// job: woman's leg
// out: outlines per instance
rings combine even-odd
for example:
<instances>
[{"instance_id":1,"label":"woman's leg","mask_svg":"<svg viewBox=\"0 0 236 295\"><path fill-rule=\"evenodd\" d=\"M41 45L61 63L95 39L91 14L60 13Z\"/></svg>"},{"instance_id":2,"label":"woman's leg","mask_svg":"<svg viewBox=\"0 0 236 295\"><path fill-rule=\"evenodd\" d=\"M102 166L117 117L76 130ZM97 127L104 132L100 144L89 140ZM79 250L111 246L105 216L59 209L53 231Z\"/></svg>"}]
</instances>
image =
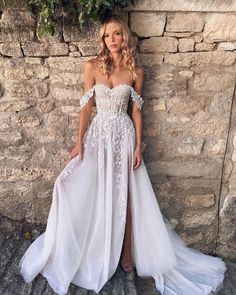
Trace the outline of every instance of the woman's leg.
<instances>
[{"instance_id":1,"label":"woman's leg","mask_svg":"<svg viewBox=\"0 0 236 295\"><path fill-rule=\"evenodd\" d=\"M129 195L128 193L127 204L127 208L126 221L124 239L122 248L121 259L121 265L124 271L129 272L132 270L132 266L131 249L131 208Z\"/></svg>"}]
</instances>

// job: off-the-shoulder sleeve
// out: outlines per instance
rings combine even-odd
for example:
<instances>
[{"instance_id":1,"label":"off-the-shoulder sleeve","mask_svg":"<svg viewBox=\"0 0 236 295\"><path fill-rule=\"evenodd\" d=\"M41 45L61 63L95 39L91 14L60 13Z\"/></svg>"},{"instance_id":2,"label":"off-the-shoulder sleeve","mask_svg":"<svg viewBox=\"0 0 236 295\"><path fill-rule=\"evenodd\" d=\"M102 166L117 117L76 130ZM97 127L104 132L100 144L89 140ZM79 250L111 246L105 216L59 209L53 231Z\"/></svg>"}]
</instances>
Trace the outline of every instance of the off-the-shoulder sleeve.
<instances>
[{"instance_id":1,"label":"off-the-shoulder sleeve","mask_svg":"<svg viewBox=\"0 0 236 295\"><path fill-rule=\"evenodd\" d=\"M142 106L144 102L143 96L142 98L132 87L131 89L131 96L132 100L136 103L137 106L141 111L142 107Z\"/></svg>"},{"instance_id":2,"label":"off-the-shoulder sleeve","mask_svg":"<svg viewBox=\"0 0 236 295\"><path fill-rule=\"evenodd\" d=\"M84 105L86 105L91 97L93 96L94 92L94 86L92 87L87 91L84 93L80 100L80 109L82 109Z\"/></svg>"}]
</instances>

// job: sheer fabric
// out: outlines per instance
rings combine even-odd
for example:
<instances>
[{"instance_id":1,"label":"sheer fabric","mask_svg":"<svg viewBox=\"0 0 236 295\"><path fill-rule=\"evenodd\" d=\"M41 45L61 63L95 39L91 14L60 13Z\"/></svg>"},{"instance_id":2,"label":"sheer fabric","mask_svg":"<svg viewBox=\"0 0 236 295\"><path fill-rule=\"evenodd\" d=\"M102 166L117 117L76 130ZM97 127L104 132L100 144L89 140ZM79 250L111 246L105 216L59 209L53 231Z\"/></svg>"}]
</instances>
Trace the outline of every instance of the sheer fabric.
<instances>
[{"instance_id":1,"label":"sheer fabric","mask_svg":"<svg viewBox=\"0 0 236 295\"><path fill-rule=\"evenodd\" d=\"M80 101L82 109L92 97L96 102L97 112L86 132L84 138L84 156L82 162L79 155L70 160L56 179L54 185L52 202L45 232L38 237L30 246L22 257L19 264L20 272L26 282L30 282L40 273L45 277L55 293L62 295L67 294L70 283L94 291L98 293L116 270L121 253L125 229L127 198L128 192L130 196L132 218L132 257L138 275L142 277L154 277L156 288L164 295L208 295L211 291L215 291L222 285L226 268L224 263L221 259L207 255L187 247L171 227L167 219L162 215L149 178L143 158L139 168L133 170L133 155L135 148L135 129L132 121L127 113L127 107L130 98L141 111L144 100L129 84L122 84L112 88L102 84L96 84L83 95Z\"/></svg>"}]
</instances>

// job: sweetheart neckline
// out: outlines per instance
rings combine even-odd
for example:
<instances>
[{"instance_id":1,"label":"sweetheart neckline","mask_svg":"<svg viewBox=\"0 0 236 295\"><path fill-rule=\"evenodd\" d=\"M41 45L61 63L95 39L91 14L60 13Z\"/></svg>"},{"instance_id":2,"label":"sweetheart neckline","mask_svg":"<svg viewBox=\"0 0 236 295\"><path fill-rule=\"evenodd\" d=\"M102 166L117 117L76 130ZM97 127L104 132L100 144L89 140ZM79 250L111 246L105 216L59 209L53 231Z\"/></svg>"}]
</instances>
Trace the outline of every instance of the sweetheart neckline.
<instances>
[{"instance_id":1,"label":"sweetheart neckline","mask_svg":"<svg viewBox=\"0 0 236 295\"><path fill-rule=\"evenodd\" d=\"M127 86L133 89L134 89L132 86L126 83L122 83L112 87L110 87L102 83L98 83L94 84L94 87L97 86L103 86L109 89L110 90L112 90L120 86Z\"/></svg>"}]
</instances>

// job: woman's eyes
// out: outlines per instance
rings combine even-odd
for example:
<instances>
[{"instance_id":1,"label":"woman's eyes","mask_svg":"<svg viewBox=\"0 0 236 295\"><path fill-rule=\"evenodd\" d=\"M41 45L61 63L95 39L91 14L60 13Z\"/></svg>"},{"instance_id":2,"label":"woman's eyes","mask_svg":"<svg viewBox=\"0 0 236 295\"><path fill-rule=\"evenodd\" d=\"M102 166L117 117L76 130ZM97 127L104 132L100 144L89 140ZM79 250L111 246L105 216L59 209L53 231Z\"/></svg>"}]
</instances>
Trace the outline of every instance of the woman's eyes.
<instances>
[{"instance_id":1,"label":"woman's eyes","mask_svg":"<svg viewBox=\"0 0 236 295\"><path fill-rule=\"evenodd\" d=\"M114 34L119 35L120 35L120 32L117 32ZM109 37L109 35L104 35L104 38Z\"/></svg>"}]
</instances>

